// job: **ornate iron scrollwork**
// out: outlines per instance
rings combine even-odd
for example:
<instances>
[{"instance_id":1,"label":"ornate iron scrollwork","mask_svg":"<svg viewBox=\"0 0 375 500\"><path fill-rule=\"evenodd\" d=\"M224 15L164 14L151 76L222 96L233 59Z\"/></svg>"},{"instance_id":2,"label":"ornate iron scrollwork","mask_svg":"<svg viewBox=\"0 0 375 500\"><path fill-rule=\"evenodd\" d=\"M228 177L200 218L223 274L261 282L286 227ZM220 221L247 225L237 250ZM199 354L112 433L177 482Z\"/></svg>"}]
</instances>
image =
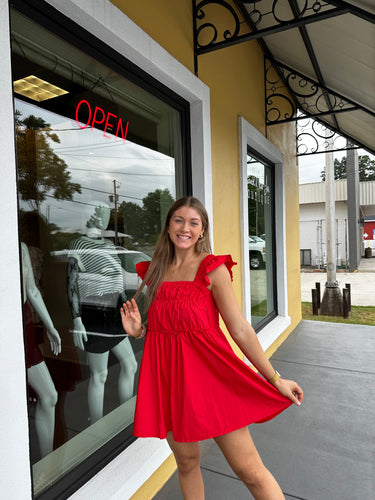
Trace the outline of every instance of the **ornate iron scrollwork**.
<instances>
[{"instance_id":1,"label":"ornate iron scrollwork","mask_svg":"<svg viewBox=\"0 0 375 500\"><path fill-rule=\"evenodd\" d=\"M333 151L344 151L348 149L358 149L358 146L352 142L348 142L346 138L331 129L326 125L318 121L304 115L300 114L298 118L297 127L297 156L301 156L322 153L326 152L327 148Z\"/></svg>"},{"instance_id":2,"label":"ornate iron scrollwork","mask_svg":"<svg viewBox=\"0 0 375 500\"><path fill-rule=\"evenodd\" d=\"M288 121L296 115L297 108L293 100L287 90L284 82L275 68L273 64L269 61L265 61L265 89L266 93L265 97L266 107L266 123L269 124L279 123L281 121Z\"/></svg>"},{"instance_id":3,"label":"ornate iron scrollwork","mask_svg":"<svg viewBox=\"0 0 375 500\"><path fill-rule=\"evenodd\" d=\"M274 0L270 2L255 0L250 2L238 0L193 0L193 8L195 48L195 54L197 55L244 41L260 38L279 31L295 27L335 15L343 10L323 0L304 0L298 11L292 10L286 0ZM228 24L219 29L221 23ZM224 9L216 12L215 8Z\"/></svg>"},{"instance_id":4,"label":"ornate iron scrollwork","mask_svg":"<svg viewBox=\"0 0 375 500\"><path fill-rule=\"evenodd\" d=\"M326 150L328 138L332 141L334 152L359 147L353 144L348 146L344 137L331 129L325 124L319 121L319 117L331 119L329 115L358 109L354 103L331 91L321 86L316 82L280 63L265 60L265 91L266 113L266 124L271 125L293 121L297 121L297 156L321 153Z\"/></svg>"},{"instance_id":5,"label":"ornate iron scrollwork","mask_svg":"<svg viewBox=\"0 0 375 500\"><path fill-rule=\"evenodd\" d=\"M277 73L274 64L268 61L265 70L266 104L266 120L268 125L297 119L296 114L297 109L310 116L316 117L328 115L332 113L337 113L356 110L357 108L356 104L336 93L320 85L311 79L278 62L276 63L277 67ZM280 76L277 82L271 77L272 71ZM287 112L283 111L287 102L291 108ZM275 100L278 99L279 107L275 107Z\"/></svg>"},{"instance_id":6,"label":"ornate iron scrollwork","mask_svg":"<svg viewBox=\"0 0 375 500\"><path fill-rule=\"evenodd\" d=\"M357 108L353 103L336 93L321 86L316 82L285 66L280 66L282 76L288 88L293 94L298 102L298 107L304 112L310 115L316 116L340 111L353 110Z\"/></svg>"},{"instance_id":7,"label":"ornate iron scrollwork","mask_svg":"<svg viewBox=\"0 0 375 500\"><path fill-rule=\"evenodd\" d=\"M234 8L225 0L201 0L196 6L195 16L197 21L202 21L206 18L205 7L207 7L215 4L226 9L227 11L232 17L234 24L234 29L223 29L221 39L218 40L218 30L213 22L205 22L196 27L196 43L198 48L206 48L212 46L220 40L229 40L238 36L241 22ZM207 42L201 41L205 34L209 33L213 33Z\"/></svg>"},{"instance_id":8,"label":"ornate iron scrollwork","mask_svg":"<svg viewBox=\"0 0 375 500\"><path fill-rule=\"evenodd\" d=\"M282 25L300 21L308 16L312 16L322 12L335 9L328 1L320 0L305 0L299 3L298 11L293 11L286 0L273 0L270 10L260 10L262 5L266 9L270 2L265 2L261 1L257 2L244 2L240 0L236 0L236 4L240 3L248 5L252 4L246 8L248 18L251 20L254 25L261 29L273 25Z\"/></svg>"}]
</instances>

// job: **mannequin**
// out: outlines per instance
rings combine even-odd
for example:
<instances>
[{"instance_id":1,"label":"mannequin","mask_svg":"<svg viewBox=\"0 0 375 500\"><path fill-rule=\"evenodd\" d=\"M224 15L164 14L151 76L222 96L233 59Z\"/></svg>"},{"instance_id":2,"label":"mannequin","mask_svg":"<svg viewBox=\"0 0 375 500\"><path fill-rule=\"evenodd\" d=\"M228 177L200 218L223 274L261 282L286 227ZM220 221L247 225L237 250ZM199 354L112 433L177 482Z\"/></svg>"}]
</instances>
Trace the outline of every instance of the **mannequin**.
<instances>
[{"instance_id":1,"label":"mannequin","mask_svg":"<svg viewBox=\"0 0 375 500\"><path fill-rule=\"evenodd\" d=\"M30 304L47 329L47 334L53 354L58 355L61 351L61 340L59 334L55 328L52 321L39 290L36 285L34 277L32 265L28 248L26 244L21 242L24 310L27 366L27 376L28 382L37 395L37 402L35 416L35 420L36 430L41 454L42 458L52 452L53 448L53 443L55 423L55 408L57 401L57 392L43 357L37 346L35 338L35 332L32 319L32 310Z\"/></svg>"},{"instance_id":2,"label":"mannequin","mask_svg":"<svg viewBox=\"0 0 375 500\"><path fill-rule=\"evenodd\" d=\"M103 417L104 389L108 371L109 350L119 359L120 369L118 384L120 405L133 396L134 386L134 379L137 368L137 363L129 340L122 327L119 311L122 304L126 297L124 290L123 273L120 261L112 242L102 237L102 231L108 227L110 215L110 208L105 204L98 201L87 223L87 234L71 242L68 263L68 299L71 307L73 319L73 333L75 346L86 351L90 370L90 377L88 389L88 404L91 424Z\"/></svg>"}]
</instances>

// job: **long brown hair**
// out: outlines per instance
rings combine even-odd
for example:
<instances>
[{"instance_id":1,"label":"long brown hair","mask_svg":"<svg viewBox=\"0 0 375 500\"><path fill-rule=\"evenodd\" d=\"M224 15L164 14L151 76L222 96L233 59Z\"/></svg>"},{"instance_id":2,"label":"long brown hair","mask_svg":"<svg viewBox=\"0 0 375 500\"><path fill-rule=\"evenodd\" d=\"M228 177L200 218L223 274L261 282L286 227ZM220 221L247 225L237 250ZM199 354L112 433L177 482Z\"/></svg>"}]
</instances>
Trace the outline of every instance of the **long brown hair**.
<instances>
[{"instance_id":1,"label":"long brown hair","mask_svg":"<svg viewBox=\"0 0 375 500\"><path fill-rule=\"evenodd\" d=\"M203 252L212 253L209 236L209 221L207 211L201 202L196 198L188 196L175 201L168 211L163 228L156 244L155 250L147 272L143 281L134 298L137 299L147 283L147 296L146 305L147 311L156 295L157 291L165 276L169 267L173 260L175 251L174 246L169 236L168 232L170 221L174 213L181 207L189 207L195 209L200 216L202 223L203 237L198 240L195 247L198 254Z\"/></svg>"}]
</instances>

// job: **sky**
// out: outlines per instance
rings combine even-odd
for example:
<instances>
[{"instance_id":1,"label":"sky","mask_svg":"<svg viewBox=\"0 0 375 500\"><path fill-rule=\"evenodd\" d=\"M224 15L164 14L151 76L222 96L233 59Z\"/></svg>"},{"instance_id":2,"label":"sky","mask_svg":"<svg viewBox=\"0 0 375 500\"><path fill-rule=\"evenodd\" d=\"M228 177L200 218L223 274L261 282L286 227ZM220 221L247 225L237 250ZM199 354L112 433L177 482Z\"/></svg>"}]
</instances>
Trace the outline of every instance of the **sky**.
<instances>
[{"instance_id":1,"label":"sky","mask_svg":"<svg viewBox=\"0 0 375 500\"><path fill-rule=\"evenodd\" d=\"M91 127L80 128L76 122L16 99L16 109L20 111L23 117L33 114L44 119L60 139L59 143L48 140L50 146L60 159L64 160L71 175L71 181L77 183L81 186L81 193L75 193L72 201L56 199L49 195L41 205L40 211L48 220L67 232L76 231L84 227L95 206L99 202L104 202L112 206L109 196L113 195L115 180L120 205L123 201L136 203L142 207L142 199L150 192L160 189L168 189L174 199L176 197L175 174L175 159L159 152L136 144L127 139L126 141L113 136L109 138L103 136L103 131ZM28 203L20 200L20 207L26 210L30 210Z\"/></svg>"}]
</instances>

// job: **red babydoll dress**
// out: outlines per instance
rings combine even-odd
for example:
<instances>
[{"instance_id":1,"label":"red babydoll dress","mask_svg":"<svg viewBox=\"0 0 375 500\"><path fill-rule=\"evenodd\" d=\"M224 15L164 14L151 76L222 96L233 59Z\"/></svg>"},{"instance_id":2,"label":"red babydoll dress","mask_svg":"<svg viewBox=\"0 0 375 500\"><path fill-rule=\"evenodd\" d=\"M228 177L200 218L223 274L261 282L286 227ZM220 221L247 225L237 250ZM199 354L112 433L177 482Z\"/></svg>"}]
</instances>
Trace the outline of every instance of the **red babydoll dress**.
<instances>
[{"instance_id":1,"label":"red babydoll dress","mask_svg":"<svg viewBox=\"0 0 375 500\"><path fill-rule=\"evenodd\" d=\"M267 421L291 405L291 401L279 393L277 389L257 374L235 354L219 325L219 313L209 289L209 273L224 263L232 276L231 268L235 264L230 255L208 255L202 260L194 281L164 281L160 286L156 296L148 311L148 327L141 364L133 432L135 436L165 438L168 431L173 431L174 440L180 442L194 442L225 434L253 423ZM143 262L137 265L137 271L141 278L145 276L149 263Z\"/></svg>"}]
</instances>

